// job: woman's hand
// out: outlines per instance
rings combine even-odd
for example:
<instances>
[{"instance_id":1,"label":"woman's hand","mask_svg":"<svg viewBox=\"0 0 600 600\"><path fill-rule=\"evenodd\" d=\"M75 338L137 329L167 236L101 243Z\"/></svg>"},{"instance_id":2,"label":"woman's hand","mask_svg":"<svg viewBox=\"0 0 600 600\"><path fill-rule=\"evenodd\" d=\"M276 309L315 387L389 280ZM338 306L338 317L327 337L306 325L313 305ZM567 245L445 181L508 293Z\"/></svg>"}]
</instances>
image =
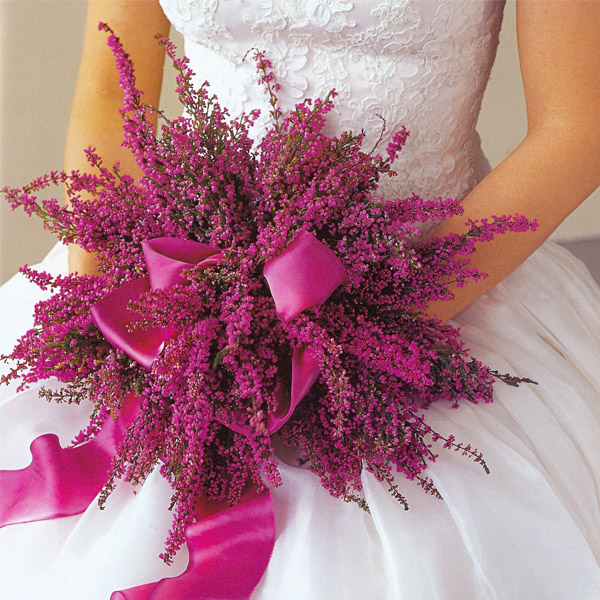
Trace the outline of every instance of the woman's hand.
<instances>
[{"instance_id":1,"label":"woman's hand","mask_svg":"<svg viewBox=\"0 0 600 600\"><path fill-rule=\"evenodd\" d=\"M106 33L98 31L98 23L102 21L108 23L122 41L135 64L138 89L144 91L144 102L158 106L162 81L164 52L153 37L157 33L168 34L169 24L157 0L89 0L88 5L82 54L65 147L64 167L67 172L78 169L84 172L90 169L83 150L93 145L108 166L120 161L122 171L138 178L140 172L130 152L121 146L123 135L122 127L123 123L119 112L122 96L118 83L118 77L112 54L106 43ZM94 257L75 246L69 248L69 271L84 274L98 274ZM149 115L149 119L156 125L156 115Z\"/></svg>"},{"instance_id":2,"label":"woman's hand","mask_svg":"<svg viewBox=\"0 0 600 600\"><path fill-rule=\"evenodd\" d=\"M488 274L487 278L453 290L456 296L453 302L437 302L430 304L428 312L446 320L452 317L516 269L600 183L600 2L596 0L517 0L517 28L520 63L527 106L528 132L520 145L477 186L464 200L465 215L442 222L435 235L464 231L467 218L518 213L538 220L539 228L535 233L501 235L491 242L482 243L470 258L473 266Z\"/></svg>"}]
</instances>

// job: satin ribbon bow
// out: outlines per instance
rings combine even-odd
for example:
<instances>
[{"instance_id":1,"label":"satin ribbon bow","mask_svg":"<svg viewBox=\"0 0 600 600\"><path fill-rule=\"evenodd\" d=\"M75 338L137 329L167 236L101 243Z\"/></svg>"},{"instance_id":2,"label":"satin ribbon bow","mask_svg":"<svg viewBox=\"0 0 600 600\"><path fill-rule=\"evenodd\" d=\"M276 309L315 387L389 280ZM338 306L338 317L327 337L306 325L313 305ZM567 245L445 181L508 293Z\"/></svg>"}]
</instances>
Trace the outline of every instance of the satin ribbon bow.
<instances>
[{"instance_id":1,"label":"satin ribbon bow","mask_svg":"<svg viewBox=\"0 0 600 600\"><path fill-rule=\"evenodd\" d=\"M219 248L191 241L164 237L141 243L149 276L127 283L108 294L91 308L91 314L96 325L110 343L123 351L147 369L151 369L154 361L159 355L167 339L177 331L174 327L157 327L131 330L131 324L144 320L144 315L127 309L129 302L137 299L144 292L156 289L167 289L186 280L181 276L182 271L193 267L202 269L219 264L225 259ZM266 263L263 272L275 303L276 313L282 320L289 321L305 309L323 303L346 278L345 268L335 254L313 235L301 230L282 253ZM320 369L309 348L302 345L293 349L291 369L291 391L289 399L279 392L277 409L267 414L267 434L272 434L282 427L319 376ZM253 427L243 422L243 414L235 413L230 422L223 422L231 429L244 435L250 435Z\"/></svg>"}]
</instances>

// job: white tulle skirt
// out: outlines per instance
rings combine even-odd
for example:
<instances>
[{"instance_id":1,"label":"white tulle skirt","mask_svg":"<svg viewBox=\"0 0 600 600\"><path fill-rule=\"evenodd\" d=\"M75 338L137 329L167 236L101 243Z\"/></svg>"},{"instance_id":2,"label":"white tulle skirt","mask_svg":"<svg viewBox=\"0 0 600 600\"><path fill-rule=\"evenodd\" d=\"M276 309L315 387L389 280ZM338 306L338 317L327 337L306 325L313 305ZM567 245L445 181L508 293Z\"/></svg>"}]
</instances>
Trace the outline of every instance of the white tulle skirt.
<instances>
[{"instance_id":1,"label":"white tulle skirt","mask_svg":"<svg viewBox=\"0 0 600 600\"><path fill-rule=\"evenodd\" d=\"M428 470L445 501L439 501L405 480L399 482L412 508L406 512L371 475L364 474L365 494L372 514L330 497L313 474L297 467L292 456L279 455L284 486L272 491L278 533L274 553L266 574L252 597L257 600L409 599L414 600L598 600L600 596L600 291L580 262L560 247L547 243L506 280L455 319L472 353L494 369L536 379L540 384L513 388L497 382L494 404L432 407L428 418L433 427L481 449L491 470L490 476L467 458L446 449ZM111 592L183 573L189 559L184 548L169 568L159 558L171 522L169 485L156 471L139 490L121 483L101 512L94 502L83 515L7 527L0 531L0 597L23 600L108 600ZM1 468L22 468L30 462L29 443L40 434L54 432L66 445L87 421L88 407L49 404L39 398L35 387L18 395L14 387L1 389ZM30 323L32 303L41 297L36 288L17 276L1 289L2 324L0 350L5 353ZM56 248L45 261L44 269L56 272L65 264L64 249Z\"/></svg>"}]
</instances>

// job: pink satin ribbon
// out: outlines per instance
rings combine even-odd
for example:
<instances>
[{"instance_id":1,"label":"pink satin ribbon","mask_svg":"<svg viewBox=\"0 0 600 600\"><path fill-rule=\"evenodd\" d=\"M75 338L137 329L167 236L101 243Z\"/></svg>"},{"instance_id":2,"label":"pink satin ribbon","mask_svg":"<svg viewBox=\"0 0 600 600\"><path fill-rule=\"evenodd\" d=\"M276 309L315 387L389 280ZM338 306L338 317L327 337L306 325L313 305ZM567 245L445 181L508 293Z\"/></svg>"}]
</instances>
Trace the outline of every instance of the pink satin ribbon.
<instances>
[{"instance_id":1,"label":"pink satin ribbon","mask_svg":"<svg viewBox=\"0 0 600 600\"><path fill-rule=\"evenodd\" d=\"M150 289L163 289L187 281L181 276L182 270L194 267L202 269L219 264L224 258L221 249L196 242L174 238L158 238L142 244L148 272L148 277L129 282L108 294L90 309L94 321L107 340L146 368L151 369L154 361L159 355L166 340L177 331L173 327L163 328L155 327L130 331L131 324L144 320L142 314L128 310L128 304ZM346 278L345 268L335 254L313 235L301 230L284 251L265 265L264 274L274 300L277 314L282 320L289 321L306 309L323 303ZM293 350L291 369L291 392L289 398L279 394L277 409L267 414L267 433L272 434L284 425L318 377L320 368L307 347L299 346ZM252 431L243 412L239 411L222 424L243 435L249 435Z\"/></svg>"},{"instance_id":2,"label":"pink satin ribbon","mask_svg":"<svg viewBox=\"0 0 600 600\"><path fill-rule=\"evenodd\" d=\"M326 301L336 288L346 280L346 270L337 256L313 235L303 230L298 232L294 239L281 254L266 263L263 271L275 303L277 315L284 321L290 321L305 309L321 304Z\"/></svg>"},{"instance_id":3,"label":"pink satin ribbon","mask_svg":"<svg viewBox=\"0 0 600 600\"><path fill-rule=\"evenodd\" d=\"M268 565L273 549L275 537L275 523L271 496L269 490L258 494L250 489L240 503L204 518L186 528L186 540L190 555L190 562L185 572L179 576L113 593L110 600L247 600L260 581Z\"/></svg>"},{"instance_id":4,"label":"pink satin ribbon","mask_svg":"<svg viewBox=\"0 0 600 600\"><path fill-rule=\"evenodd\" d=\"M179 576L115 592L111 596L111 600L248 600L266 570L273 550L276 532L272 502L269 490L258 494L250 488L237 506L229 507L221 503L205 501L198 511L199 520L186 528L185 535L190 557L188 568ZM12 471L0 471L0 526L64 517L83 513L98 494L107 479L112 460L127 428L139 412L138 398L131 393L126 399L118 418L108 420L93 440L75 448L61 448L54 433L40 436L31 445L32 463L24 469Z\"/></svg>"},{"instance_id":5,"label":"pink satin ribbon","mask_svg":"<svg viewBox=\"0 0 600 600\"><path fill-rule=\"evenodd\" d=\"M62 448L55 434L46 434L38 437L31 443L32 463L21 470L0 470L0 527L12 524L44 520L83 513L100 491L107 480L113 458L127 428L138 413L138 401L133 394L126 398L118 420L108 418L100 431L91 441L74 448Z\"/></svg>"},{"instance_id":6,"label":"pink satin ribbon","mask_svg":"<svg viewBox=\"0 0 600 600\"><path fill-rule=\"evenodd\" d=\"M320 374L320 367L305 346L300 346L294 349L292 357L292 365L291 390L289 395L284 395L281 384L276 387L277 408L267 414L266 430L268 435L275 433L288 421L298 404L308 392ZM248 436L254 431L251 425L243 423L247 413L241 410L235 412L231 421L218 421L238 433Z\"/></svg>"},{"instance_id":7,"label":"pink satin ribbon","mask_svg":"<svg viewBox=\"0 0 600 600\"><path fill-rule=\"evenodd\" d=\"M265 572L273 550L276 531L270 492L247 492L241 504L206 513L185 530L190 557L189 566L183 575L113 593L110 600L247 600ZM0 526L68 516L83 513L97 495L107 479L111 463L126 430L140 410L137 397L129 395L117 420L109 419L93 440L75 448L62 449L55 434L42 435L31 443L32 463L24 469L13 471L0 471ZM127 304L149 289L163 289L185 281L180 272L193 266L206 268L222 261L224 256L218 248L185 240L160 238L143 243L143 250L150 276L130 282L111 292L91 308L94 320L108 341L149 369L175 328L154 328L129 331L129 324L142 320L144 316L127 309ZM281 255L267 263L264 270L280 319L290 320L305 309L322 303L345 279L344 267L334 253L309 233L301 231ZM273 433L286 422L319 375L319 366L305 346L294 348L290 399L280 398L279 406L267 416L267 433ZM251 427L235 419L226 426L247 436Z\"/></svg>"},{"instance_id":8,"label":"pink satin ribbon","mask_svg":"<svg viewBox=\"0 0 600 600\"><path fill-rule=\"evenodd\" d=\"M211 246L177 238L159 238L142 243L142 249L147 264L148 276L127 283L116 289L94 304L90 309L93 320L104 336L112 345L122 350L147 369L151 369L153 362L160 353L166 340L177 331L172 327L163 328L157 327L130 330L130 325L144 320L144 315L127 309L129 302L136 300L144 293L152 289L165 289L186 281L181 275L182 271L194 267L205 268L219 263L223 257L220 250Z\"/></svg>"}]
</instances>

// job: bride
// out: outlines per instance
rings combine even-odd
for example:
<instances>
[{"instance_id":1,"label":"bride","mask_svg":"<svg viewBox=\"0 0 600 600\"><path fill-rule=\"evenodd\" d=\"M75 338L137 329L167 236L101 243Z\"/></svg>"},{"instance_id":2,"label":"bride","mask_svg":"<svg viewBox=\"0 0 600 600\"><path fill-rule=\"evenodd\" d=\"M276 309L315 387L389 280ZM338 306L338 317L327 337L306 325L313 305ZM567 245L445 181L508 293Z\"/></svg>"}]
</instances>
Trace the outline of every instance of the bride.
<instances>
[{"instance_id":1,"label":"bride","mask_svg":"<svg viewBox=\"0 0 600 600\"><path fill-rule=\"evenodd\" d=\"M330 497L316 477L281 455L280 464L284 485L272 491L278 532L273 557L252 598L334 599L597 599L600 592L600 292L583 267L569 253L544 240L600 183L600 55L597 50L600 27L600 1L518 0L519 54L527 104L528 134L512 154L491 172L481 152L474 126L495 52L504 2L495 0L309 1L281 0L249 2L185 0L89 0L84 48L66 146L65 169L87 168L82 149L93 144L107 162L120 161L124 170L138 174L133 158L121 147L120 95L111 55L96 23L109 22L133 57L145 101L157 105L161 82L162 50L154 43L153 32L169 30L167 18L183 33L192 67L232 112L267 106L253 79L252 67L240 59L250 47L260 47L273 62L284 111L303 97L318 97L334 86L339 93L327 127L379 132L378 113L386 116L390 134L402 123L412 134L395 167L400 176L381 184L386 195L452 196L463 198L464 216L442 222L435 234L462 231L467 218L520 213L540 221L536 233L501 236L478 249L471 262L490 277L456 290L455 301L430 305L429 312L457 324L472 353L492 368L534 378L540 385L515 388L497 385L494 404L451 409L434 405L429 412L431 425L441 432L451 432L482 449L493 473L488 477L462 457L445 452L428 470L445 500L440 502L407 483L405 491L412 509L405 513L374 478L365 473L363 484L371 515ZM102 513L95 502L81 515L5 527L0 530L0 565L5 596L28 599L108 599L112 592L182 574L189 558L183 550L170 568L157 559L171 523L169 486L156 471L139 490L120 484ZM88 419L86 408L41 403L35 386L24 392L2 388L2 469L19 469L29 464L29 443L41 433L54 432L66 444ZM15 324L15 336L31 311L34 294L17 278L2 289L2 300ZM94 258L70 248L69 269L93 274ZM43 266L47 270L61 269L65 254L53 253Z\"/></svg>"}]
</instances>

